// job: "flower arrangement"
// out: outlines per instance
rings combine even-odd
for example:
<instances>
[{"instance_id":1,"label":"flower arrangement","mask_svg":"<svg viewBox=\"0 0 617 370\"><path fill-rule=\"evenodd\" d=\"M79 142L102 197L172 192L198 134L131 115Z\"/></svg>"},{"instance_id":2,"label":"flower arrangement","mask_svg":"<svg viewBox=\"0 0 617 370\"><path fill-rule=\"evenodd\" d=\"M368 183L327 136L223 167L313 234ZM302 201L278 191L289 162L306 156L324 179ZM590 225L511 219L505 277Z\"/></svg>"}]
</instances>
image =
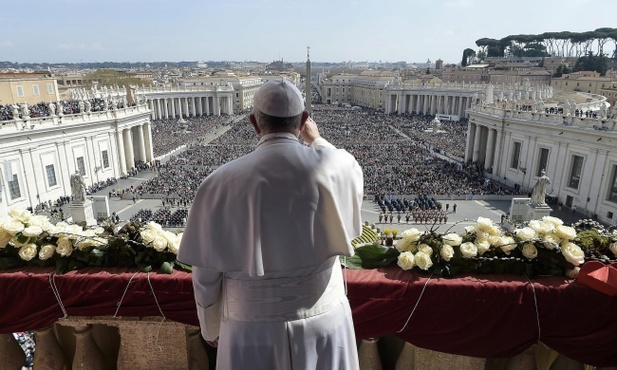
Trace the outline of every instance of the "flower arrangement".
<instances>
[{"instance_id":1,"label":"flower arrangement","mask_svg":"<svg viewBox=\"0 0 617 370\"><path fill-rule=\"evenodd\" d=\"M132 222L120 227L109 220L103 222L101 226L86 228L79 225L60 222L54 224L45 216L32 214L25 210L9 210L8 218L0 219L0 270L20 266L55 266L58 273L62 273L87 266L125 266L136 267L145 272L157 269L162 272L171 273L175 267L190 269L190 267L180 263L176 259L182 234L178 234L165 230L158 224L153 222L143 225L137 222Z\"/></svg>"},{"instance_id":2,"label":"flower arrangement","mask_svg":"<svg viewBox=\"0 0 617 370\"><path fill-rule=\"evenodd\" d=\"M356 255L346 260L346 266L350 268L372 268L385 266L395 262L404 270L417 269L449 277L461 273L506 273L525 274L530 277L538 275L567 275L573 278L577 276L581 265L588 260L613 261L617 253L617 230L607 230L595 221L583 220L571 226L566 226L560 218L547 216L539 220L532 220L510 231L505 230L488 218L479 217L474 226L467 227L462 235L447 232L442 234L433 229L422 231L416 228L404 230L394 242L391 248L376 241L359 245L355 249Z\"/></svg>"}]
</instances>

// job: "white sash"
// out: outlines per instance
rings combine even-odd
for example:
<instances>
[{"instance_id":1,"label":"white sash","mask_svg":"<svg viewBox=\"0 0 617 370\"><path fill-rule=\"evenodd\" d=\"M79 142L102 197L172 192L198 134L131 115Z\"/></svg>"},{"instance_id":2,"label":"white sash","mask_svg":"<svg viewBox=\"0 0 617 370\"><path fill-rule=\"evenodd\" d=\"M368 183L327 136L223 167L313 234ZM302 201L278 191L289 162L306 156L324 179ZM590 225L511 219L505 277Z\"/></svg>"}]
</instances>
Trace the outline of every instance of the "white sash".
<instances>
[{"instance_id":1,"label":"white sash","mask_svg":"<svg viewBox=\"0 0 617 370\"><path fill-rule=\"evenodd\" d=\"M259 322L272 321L291 321L310 317L326 312L341 302L345 295L341 266L336 262L333 267L317 274L285 278L258 280L241 280L225 279L223 288L225 297L223 314L224 320Z\"/></svg>"}]
</instances>

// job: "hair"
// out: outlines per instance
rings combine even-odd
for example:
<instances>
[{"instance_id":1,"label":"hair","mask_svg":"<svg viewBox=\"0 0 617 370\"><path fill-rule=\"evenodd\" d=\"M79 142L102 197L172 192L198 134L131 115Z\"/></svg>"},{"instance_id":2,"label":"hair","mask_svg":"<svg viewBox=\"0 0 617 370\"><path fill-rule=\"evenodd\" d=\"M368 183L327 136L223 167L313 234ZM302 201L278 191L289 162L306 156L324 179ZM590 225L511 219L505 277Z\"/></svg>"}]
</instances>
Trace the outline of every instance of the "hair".
<instances>
[{"instance_id":1,"label":"hair","mask_svg":"<svg viewBox=\"0 0 617 370\"><path fill-rule=\"evenodd\" d=\"M299 130L302 118L302 113L299 115L291 117L276 117L268 115L264 113L257 109L254 109L253 112L259 128L262 132L267 133L286 131L290 132Z\"/></svg>"}]
</instances>

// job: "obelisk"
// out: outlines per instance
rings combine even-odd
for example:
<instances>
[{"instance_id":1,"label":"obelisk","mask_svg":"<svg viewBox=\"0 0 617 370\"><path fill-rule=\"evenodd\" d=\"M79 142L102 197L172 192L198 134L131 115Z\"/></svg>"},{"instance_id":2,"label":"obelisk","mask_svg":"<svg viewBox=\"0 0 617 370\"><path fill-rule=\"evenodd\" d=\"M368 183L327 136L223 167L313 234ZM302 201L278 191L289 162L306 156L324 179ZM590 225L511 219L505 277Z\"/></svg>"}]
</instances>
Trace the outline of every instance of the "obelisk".
<instances>
[{"instance_id":1,"label":"obelisk","mask_svg":"<svg viewBox=\"0 0 617 370\"><path fill-rule=\"evenodd\" d=\"M306 63L305 94L305 109L310 113L308 114L312 113L311 96L312 96L311 91L311 74L310 51L310 46L307 46L307 59Z\"/></svg>"}]
</instances>

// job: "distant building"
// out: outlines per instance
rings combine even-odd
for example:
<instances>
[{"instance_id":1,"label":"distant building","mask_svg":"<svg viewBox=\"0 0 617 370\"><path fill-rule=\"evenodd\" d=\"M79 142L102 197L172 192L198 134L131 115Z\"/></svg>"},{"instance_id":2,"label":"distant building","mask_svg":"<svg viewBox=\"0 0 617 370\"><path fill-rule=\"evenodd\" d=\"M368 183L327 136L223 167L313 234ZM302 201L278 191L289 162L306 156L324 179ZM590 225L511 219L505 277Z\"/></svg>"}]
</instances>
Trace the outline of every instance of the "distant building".
<instances>
[{"instance_id":1,"label":"distant building","mask_svg":"<svg viewBox=\"0 0 617 370\"><path fill-rule=\"evenodd\" d=\"M358 75L346 74L340 74L321 80L321 92L324 103L329 104L340 104L345 103L378 109L385 109L385 89L387 85L395 80L394 74L390 71L370 71L365 71Z\"/></svg>"},{"instance_id":2,"label":"distant building","mask_svg":"<svg viewBox=\"0 0 617 370\"><path fill-rule=\"evenodd\" d=\"M612 87L613 82L617 83L617 79L615 79L614 74L610 74L611 77L601 77L599 73L594 71L581 71L568 74L565 74L560 77L552 79L551 86L555 89L570 91L576 91L601 95L601 89Z\"/></svg>"},{"instance_id":3,"label":"distant building","mask_svg":"<svg viewBox=\"0 0 617 370\"><path fill-rule=\"evenodd\" d=\"M33 105L41 102L58 101L59 97L57 81L47 73L8 73L4 74L0 74L0 105L6 105L16 103L26 103Z\"/></svg>"}]
</instances>

